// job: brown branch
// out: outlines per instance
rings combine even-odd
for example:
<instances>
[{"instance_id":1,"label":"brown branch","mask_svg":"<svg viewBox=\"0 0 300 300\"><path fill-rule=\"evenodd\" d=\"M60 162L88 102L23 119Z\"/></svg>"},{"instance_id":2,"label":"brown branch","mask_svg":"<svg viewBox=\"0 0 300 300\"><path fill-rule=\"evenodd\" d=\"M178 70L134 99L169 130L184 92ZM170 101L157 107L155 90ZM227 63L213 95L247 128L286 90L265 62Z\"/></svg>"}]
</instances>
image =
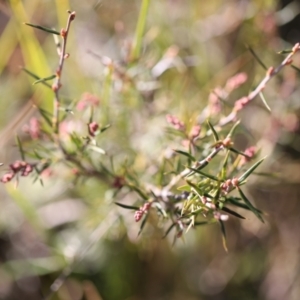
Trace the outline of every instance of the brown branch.
<instances>
[{"instance_id":1,"label":"brown branch","mask_svg":"<svg viewBox=\"0 0 300 300\"><path fill-rule=\"evenodd\" d=\"M268 82L276 75L286 66L291 64L292 62L292 58L300 49L300 44L298 43L296 44L295 44L291 52L281 63L277 68L271 67L267 70L266 76L264 77L260 83L256 88L256 89L251 92L246 96L240 99L235 102L235 105L231 113L227 116L221 119L218 125L223 126L235 120L237 113L241 110L253 100L265 87Z\"/></svg>"},{"instance_id":2,"label":"brown branch","mask_svg":"<svg viewBox=\"0 0 300 300\"><path fill-rule=\"evenodd\" d=\"M54 82L52 86L52 89L54 93L54 97L53 118L53 129L55 134L57 134L59 130L59 126L58 122L59 116L59 108L60 104L59 95L59 91L62 85L61 83L61 79L63 67L64 65L64 61L68 56L66 53L66 49L67 39L71 23L75 18L75 12L72 12L68 11L69 15L66 28L61 30L60 35L61 33L62 41L62 47L59 56L60 56L58 69L57 69L56 73L56 77Z\"/></svg>"}]
</instances>

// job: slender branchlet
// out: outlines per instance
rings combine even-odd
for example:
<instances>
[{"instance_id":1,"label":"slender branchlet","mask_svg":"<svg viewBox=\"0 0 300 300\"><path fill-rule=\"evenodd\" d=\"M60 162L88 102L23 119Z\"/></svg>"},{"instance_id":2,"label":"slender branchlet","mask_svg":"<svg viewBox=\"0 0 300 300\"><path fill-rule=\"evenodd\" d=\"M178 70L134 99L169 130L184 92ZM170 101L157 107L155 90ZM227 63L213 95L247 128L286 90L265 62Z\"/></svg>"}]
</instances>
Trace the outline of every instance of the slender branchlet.
<instances>
[{"instance_id":1,"label":"slender branchlet","mask_svg":"<svg viewBox=\"0 0 300 300\"><path fill-rule=\"evenodd\" d=\"M69 56L66 52L66 50L67 40L70 28L71 23L75 18L75 12L72 12L68 11L69 15L67 22L66 28L61 29L60 34L60 35L62 39L62 46L60 50L58 53L60 58L58 67L56 71L56 77L52 86L52 89L54 93L53 119L53 129L55 134L58 134L59 128L59 110L60 104L59 91L62 85L61 80L62 73L65 59Z\"/></svg>"},{"instance_id":2,"label":"slender branchlet","mask_svg":"<svg viewBox=\"0 0 300 300\"><path fill-rule=\"evenodd\" d=\"M260 94L264 89L267 83L276 75L286 66L291 64L292 62L292 58L300 49L300 44L296 43L289 54L276 68L272 67L270 67L267 71L265 76L256 88L246 96L236 101L232 111L229 115L221 119L218 125L223 126L235 120L238 112L241 110Z\"/></svg>"}]
</instances>

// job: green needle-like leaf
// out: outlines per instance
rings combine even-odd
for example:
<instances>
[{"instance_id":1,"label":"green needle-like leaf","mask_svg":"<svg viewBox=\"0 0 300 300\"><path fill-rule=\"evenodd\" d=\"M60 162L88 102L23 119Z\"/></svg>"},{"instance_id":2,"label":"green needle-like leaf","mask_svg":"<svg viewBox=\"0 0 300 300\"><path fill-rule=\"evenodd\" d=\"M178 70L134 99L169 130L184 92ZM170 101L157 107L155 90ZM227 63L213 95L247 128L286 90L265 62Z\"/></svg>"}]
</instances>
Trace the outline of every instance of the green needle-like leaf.
<instances>
[{"instance_id":1,"label":"green needle-like leaf","mask_svg":"<svg viewBox=\"0 0 300 300\"><path fill-rule=\"evenodd\" d=\"M292 52L294 50L290 49L285 49L287 50L283 50L276 53L280 54L288 54Z\"/></svg>"},{"instance_id":2,"label":"green needle-like leaf","mask_svg":"<svg viewBox=\"0 0 300 300\"><path fill-rule=\"evenodd\" d=\"M101 148L95 145L89 145L88 147L89 149L94 151L98 153L103 155L106 154L105 150L104 150Z\"/></svg>"},{"instance_id":3,"label":"green needle-like leaf","mask_svg":"<svg viewBox=\"0 0 300 300\"><path fill-rule=\"evenodd\" d=\"M130 188L139 194L144 200L148 200L148 199L147 195L143 192L136 186L129 184L128 185L129 189Z\"/></svg>"},{"instance_id":4,"label":"green needle-like leaf","mask_svg":"<svg viewBox=\"0 0 300 300\"><path fill-rule=\"evenodd\" d=\"M266 70L268 70L267 66L266 66L254 51L251 46L248 45L246 46L247 48L253 56L262 67Z\"/></svg>"},{"instance_id":5,"label":"green needle-like leaf","mask_svg":"<svg viewBox=\"0 0 300 300\"><path fill-rule=\"evenodd\" d=\"M140 229L138 233L138 237L140 235L145 226L148 219L149 213L147 213L143 219L141 224Z\"/></svg>"},{"instance_id":6,"label":"green needle-like leaf","mask_svg":"<svg viewBox=\"0 0 300 300\"><path fill-rule=\"evenodd\" d=\"M222 237L223 245L225 251L228 252L226 237L226 233L224 224L222 220L219 220L219 221L221 228Z\"/></svg>"},{"instance_id":7,"label":"green needle-like leaf","mask_svg":"<svg viewBox=\"0 0 300 300\"><path fill-rule=\"evenodd\" d=\"M221 210L237 217L241 219L245 219L244 217L232 210L227 207L223 207Z\"/></svg>"},{"instance_id":8,"label":"green needle-like leaf","mask_svg":"<svg viewBox=\"0 0 300 300\"><path fill-rule=\"evenodd\" d=\"M248 158L250 157L248 156L244 153L236 149L232 148L228 148L229 150L237 154L239 154Z\"/></svg>"},{"instance_id":9,"label":"green needle-like leaf","mask_svg":"<svg viewBox=\"0 0 300 300\"><path fill-rule=\"evenodd\" d=\"M230 155L230 151L227 150L226 155L224 159L223 165L221 171L221 176L220 174L221 181L224 181L226 179L227 173L227 166Z\"/></svg>"},{"instance_id":10,"label":"green needle-like leaf","mask_svg":"<svg viewBox=\"0 0 300 300\"><path fill-rule=\"evenodd\" d=\"M196 173L197 173L207 178L209 178L213 180L218 182L220 181L219 178L218 178L214 176L203 172L197 169L193 168L188 168L190 169Z\"/></svg>"},{"instance_id":11,"label":"green needle-like leaf","mask_svg":"<svg viewBox=\"0 0 300 300\"><path fill-rule=\"evenodd\" d=\"M23 149L22 144L18 136L19 135L16 135L16 139L17 145L19 149L20 154L23 161L25 161L25 153Z\"/></svg>"},{"instance_id":12,"label":"green needle-like leaf","mask_svg":"<svg viewBox=\"0 0 300 300\"><path fill-rule=\"evenodd\" d=\"M112 126L109 124L108 124L100 129L100 133L103 133L104 132Z\"/></svg>"},{"instance_id":13,"label":"green needle-like leaf","mask_svg":"<svg viewBox=\"0 0 300 300\"><path fill-rule=\"evenodd\" d=\"M114 202L115 204L123 208L133 210L138 210L139 208L140 207L127 205L117 202Z\"/></svg>"},{"instance_id":14,"label":"green needle-like leaf","mask_svg":"<svg viewBox=\"0 0 300 300\"><path fill-rule=\"evenodd\" d=\"M170 225L163 237L164 238L168 237L167 236L170 232L176 225L176 223L172 223L174 224L171 224L171 227Z\"/></svg>"},{"instance_id":15,"label":"green needle-like leaf","mask_svg":"<svg viewBox=\"0 0 300 300\"><path fill-rule=\"evenodd\" d=\"M207 123L210 128L212 131L214 138L215 142L218 142L219 141L219 137L216 131L213 126L209 121L208 119L207 122Z\"/></svg>"},{"instance_id":16,"label":"green needle-like leaf","mask_svg":"<svg viewBox=\"0 0 300 300\"><path fill-rule=\"evenodd\" d=\"M251 203L239 187L238 190L241 196L245 203L254 214L264 223L264 221L260 213Z\"/></svg>"},{"instance_id":17,"label":"green needle-like leaf","mask_svg":"<svg viewBox=\"0 0 300 300\"><path fill-rule=\"evenodd\" d=\"M231 138L233 135L235 131L240 123L240 121L237 121L233 126L227 136L229 138Z\"/></svg>"},{"instance_id":18,"label":"green needle-like leaf","mask_svg":"<svg viewBox=\"0 0 300 300\"><path fill-rule=\"evenodd\" d=\"M196 160L190 153L180 150L173 150L177 153L183 155L189 158L190 160L195 161Z\"/></svg>"},{"instance_id":19,"label":"green needle-like leaf","mask_svg":"<svg viewBox=\"0 0 300 300\"><path fill-rule=\"evenodd\" d=\"M202 221L200 222L194 222L194 226L201 226L205 225L212 224L212 222Z\"/></svg>"},{"instance_id":20,"label":"green needle-like leaf","mask_svg":"<svg viewBox=\"0 0 300 300\"><path fill-rule=\"evenodd\" d=\"M39 79L34 82L33 83L34 86L35 84L43 82L54 79L56 76L57 75L51 75L51 76L44 78Z\"/></svg>"},{"instance_id":21,"label":"green needle-like leaf","mask_svg":"<svg viewBox=\"0 0 300 300\"><path fill-rule=\"evenodd\" d=\"M263 103L269 112L270 110L271 112L271 109L266 100L262 92L259 93L259 94Z\"/></svg>"},{"instance_id":22,"label":"green needle-like leaf","mask_svg":"<svg viewBox=\"0 0 300 300\"><path fill-rule=\"evenodd\" d=\"M57 35L60 35L60 32L57 31L50 28L44 27L42 26L29 23L24 23L25 25L36 28L37 29L50 33Z\"/></svg>"},{"instance_id":23,"label":"green needle-like leaf","mask_svg":"<svg viewBox=\"0 0 300 300\"><path fill-rule=\"evenodd\" d=\"M37 80L37 81L40 80L41 80L41 78L32 72L27 69L23 67L22 70L30 76ZM41 81L42 84L50 88L52 88L51 85L44 81Z\"/></svg>"},{"instance_id":24,"label":"green needle-like leaf","mask_svg":"<svg viewBox=\"0 0 300 300\"><path fill-rule=\"evenodd\" d=\"M255 169L263 162L266 157L263 158L257 162L251 167L241 176L240 176L238 180L239 182L240 183L246 180Z\"/></svg>"}]
</instances>

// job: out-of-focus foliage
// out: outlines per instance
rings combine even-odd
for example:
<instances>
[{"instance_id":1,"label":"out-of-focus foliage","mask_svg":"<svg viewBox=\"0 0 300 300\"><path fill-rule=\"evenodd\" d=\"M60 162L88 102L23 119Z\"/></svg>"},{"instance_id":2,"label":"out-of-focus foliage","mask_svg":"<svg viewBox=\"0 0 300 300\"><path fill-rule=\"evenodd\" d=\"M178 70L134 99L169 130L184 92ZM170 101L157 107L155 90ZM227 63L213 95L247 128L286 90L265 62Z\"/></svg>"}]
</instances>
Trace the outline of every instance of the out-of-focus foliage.
<instances>
[{"instance_id":1,"label":"out-of-focus foliage","mask_svg":"<svg viewBox=\"0 0 300 300\"><path fill-rule=\"evenodd\" d=\"M122 205L142 207L144 202L133 202L145 191L124 189L116 196L116 188L124 186L124 176L134 182L152 183L148 190L167 185L175 168L170 162L176 148L178 171L182 169L198 153L209 155L213 142L205 140L193 146L192 132L201 130L194 125L201 124L203 133L210 132L212 140L214 127L204 121L209 114L212 124L217 125L221 115L228 115L237 99L249 94L266 75L265 67L278 66L287 54L278 52L294 47L279 36L279 27L289 22L288 12L296 8L279 8L274 1L198 1L170 0L164 1L102 0L11 1L0 1L0 15L1 157L3 174L11 162L21 158L23 149L28 148L34 159L51 155L51 169L46 158L37 167L41 176L20 178L17 189L14 181L1 186L0 235L0 299L42 299L48 292L53 281L62 274L69 275L52 299L265 299L299 299L300 263L299 258L300 242L297 231L300 225L298 196L300 143L299 138L299 54L293 57L293 68L289 66L268 83L261 96L264 102L258 97L239 114L241 122L233 137L234 148L242 151L257 143L261 156L268 155L267 160L251 176L244 192L232 195L241 198L246 194L264 214L265 223L261 223L254 214L236 210L247 219L231 217L225 222L228 253L224 250L219 223L193 228L173 245L174 231L162 239L167 230L152 213L139 237L140 224L135 222L133 211L116 206L115 199L121 195ZM67 52L71 55L65 62L62 77L62 104L60 130L62 141L70 153L84 147L82 137L94 134L95 127L86 126L96 120L103 132L97 138L97 145L90 145L90 159L83 156L79 166L113 172L108 182L96 172L78 176L78 165L66 161L49 140L32 144L31 139L37 139L51 130L53 92L45 87L50 81L37 82L28 72L45 79L55 73L59 62L52 34L26 26L24 22L58 30L65 26L68 8L77 14L68 37ZM246 169L239 168L241 162L227 157L221 166L232 164L240 177ZM191 182L180 189L184 192L204 192ZM37 117L41 112L47 120L41 131L37 131ZM188 141L191 148L192 157L182 152ZM211 169L216 170L224 156L216 162L211 161ZM211 178L215 191L220 190L220 184ZM188 208L196 204L194 199L188 199ZM225 173L220 168L215 175ZM20 67L26 67L27 74ZM215 108L218 114L211 114ZM161 173L157 166L163 166ZM224 132L229 133L230 125Z\"/></svg>"}]
</instances>

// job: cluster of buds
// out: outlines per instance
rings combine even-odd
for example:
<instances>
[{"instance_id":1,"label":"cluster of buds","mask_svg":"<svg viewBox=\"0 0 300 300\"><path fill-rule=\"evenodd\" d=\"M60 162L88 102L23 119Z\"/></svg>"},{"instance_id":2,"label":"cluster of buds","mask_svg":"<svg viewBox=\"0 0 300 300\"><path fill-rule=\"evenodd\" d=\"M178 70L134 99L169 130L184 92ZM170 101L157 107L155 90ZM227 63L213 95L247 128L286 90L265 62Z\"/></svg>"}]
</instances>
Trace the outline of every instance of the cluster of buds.
<instances>
[{"instance_id":1,"label":"cluster of buds","mask_svg":"<svg viewBox=\"0 0 300 300\"><path fill-rule=\"evenodd\" d=\"M225 86L225 90L229 93L236 89L246 82L248 78L247 74L243 72L241 73L239 73L232 77L228 79Z\"/></svg>"},{"instance_id":2,"label":"cluster of buds","mask_svg":"<svg viewBox=\"0 0 300 300\"><path fill-rule=\"evenodd\" d=\"M28 163L24 161L18 161L18 160L13 163L14 164L9 165L10 169L10 171L2 176L1 180L0 181L4 183L6 183L10 181L14 178L16 174L20 173L21 176L28 176L33 170L33 165Z\"/></svg>"},{"instance_id":3,"label":"cluster of buds","mask_svg":"<svg viewBox=\"0 0 300 300\"><path fill-rule=\"evenodd\" d=\"M23 126L23 130L24 132L29 134L32 139L35 140L39 138L40 138L41 134L41 126L40 122L37 118L33 117L34 118L31 118L28 125L27 124Z\"/></svg>"},{"instance_id":4,"label":"cluster of buds","mask_svg":"<svg viewBox=\"0 0 300 300\"><path fill-rule=\"evenodd\" d=\"M224 194L228 194L231 190L237 187L239 183L239 180L237 178L233 178L231 179L227 179L226 181L222 183L221 188L224 193Z\"/></svg>"},{"instance_id":5,"label":"cluster of buds","mask_svg":"<svg viewBox=\"0 0 300 300\"><path fill-rule=\"evenodd\" d=\"M140 209L135 212L134 217L136 222L140 221L144 214L148 212L148 211L151 207L152 203L148 202L144 204Z\"/></svg>"},{"instance_id":6,"label":"cluster of buds","mask_svg":"<svg viewBox=\"0 0 300 300\"><path fill-rule=\"evenodd\" d=\"M95 137L98 131L99 127L99 125L95 122L94 121L88 124L88 131L90 136Z\"/></svg>"},{"instance_id":7,"label":"cluster of buds","mask_svg":"<svg viewBox=\"0 0 300 300\"><path fill-rule=\"evenodd\" d=\"M168 114L167 116L166 114L166 119L168 123L172 125L176 130L181 130L182 132L185 128L185 126L183 122L181 121L175 116Z\"/></svg>"}]
</instances>

